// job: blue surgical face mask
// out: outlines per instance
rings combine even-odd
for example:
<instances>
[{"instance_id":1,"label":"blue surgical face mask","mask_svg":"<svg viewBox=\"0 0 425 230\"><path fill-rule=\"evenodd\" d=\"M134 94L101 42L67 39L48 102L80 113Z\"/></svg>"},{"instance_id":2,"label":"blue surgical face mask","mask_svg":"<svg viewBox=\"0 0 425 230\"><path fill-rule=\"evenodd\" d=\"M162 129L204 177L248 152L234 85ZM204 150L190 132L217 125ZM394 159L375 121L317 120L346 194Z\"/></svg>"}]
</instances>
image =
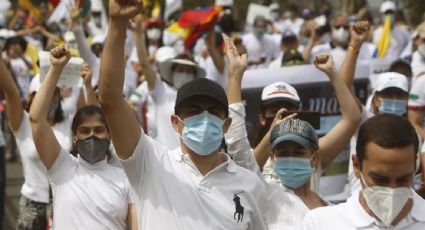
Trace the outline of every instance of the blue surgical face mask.
<instances>
[{"instance_id":1,"label":"blue surgical face mask","mask_svg":"<svg viewBox=\"0 0 425 230\"><path fill-rule=\"evenodd\" d=\"M186 118L183 122L184 126L182 133L182 138L184 143L192 150L199 155L206 156L212 153L219 148L222 142L223 138L223 127L224 121L217 117L205 111L197 115Z\"/></svg>"},{"instance_id":2,"label":"blue surgical face mask","mask_svg":"<svg viewBox=\"0 0 425 230\"><path fill-rule=\"evenodd\" d=\"M290 188L296 189L300 187L306 183L310 178L312 174L312 169L310 159L306 158L292 157L278 157L275 162L274 166L274 170L276 174L281 181L284 185Z\"/></svg>"},{"instance_id":3,"label":"blue surgical face mask","mask_svg":"<svg viewBox=\"0 0 425 230\"><path fill-rule=\"evenodd\" d=\"M407 113L406 112L407 106L407 102L403 100L387 99L381 99L381 102L379 108L379 112L382 114L392 114L400 116L402 116Z\"/></svg>"}]
</instances>

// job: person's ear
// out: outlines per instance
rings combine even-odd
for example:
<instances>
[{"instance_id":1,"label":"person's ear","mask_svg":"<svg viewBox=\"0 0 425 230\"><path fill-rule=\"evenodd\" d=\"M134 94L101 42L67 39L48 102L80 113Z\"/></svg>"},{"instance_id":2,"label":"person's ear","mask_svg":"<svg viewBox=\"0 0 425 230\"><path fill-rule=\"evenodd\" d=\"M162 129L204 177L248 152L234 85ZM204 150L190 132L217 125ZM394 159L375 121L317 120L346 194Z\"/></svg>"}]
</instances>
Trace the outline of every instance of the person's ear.
<instances>
[{"instance_id":1,"label":"person's ear","mask_svg":"<svg viewBox=\"0 0 425 230\"><path fill-rule=\"evenodd\" d=\"M179 130L179 123L180 121L178 116L176 115L171 115L171 121L174 131L175 131L179 133L180 133Z\"/></svg>"},{"instance_id":2,"label":"person's ear","mask_svg":"<svg viewBox=\"0 0 425 230\"><path fill-rule=\"evenodd\" d=\"M360 179L360 175L361 171L357 156L355 155L357 154L355 154L351 156L352 158L353 166L353 170L356 177Z\"/></svg>"},{"instance_id":3,"label":"person's ear","mask_svg":"<svg viewBox=\"0 0 425 230\"><path fill-rule=\"evenodd\" d=\"M73 135L72 139L73 143L73 145L76 145L77 140L78 142L78 137L74 135Z\"/></svg>"},{"instance_id":4,"label":"person's ear","mask_svg":"<svg viewBox=\"0 0 425 230\"><path fill-rule=\"evenodd\" d=\"M260 113L262 114L258 114L258 119L261 126L265 126L266 124L266 119L264 115L265 114Z\"/></svg>"},{"instance_id":5,"label":"person's ear","mask_svg":"<svg viewBox=\"0 0 425 230\"><path fill-rule=\"evenodd\" d=\"M228 129L229 129L232 122L232 118L228 117L227 117L224 122L223 127L223 132L224 134L227 133Z\"/></svg>"},{"instance_id":6,"label":"person's ear","mask_svg":"<svg viewBox=\"0 0 425 230\"><path fill-rule=\"evenodd\" d=\"M380 106L381 101L379 96L375 94L372 99L372 103L373 109L378 110Z\"/></svg>"}]
</instances>

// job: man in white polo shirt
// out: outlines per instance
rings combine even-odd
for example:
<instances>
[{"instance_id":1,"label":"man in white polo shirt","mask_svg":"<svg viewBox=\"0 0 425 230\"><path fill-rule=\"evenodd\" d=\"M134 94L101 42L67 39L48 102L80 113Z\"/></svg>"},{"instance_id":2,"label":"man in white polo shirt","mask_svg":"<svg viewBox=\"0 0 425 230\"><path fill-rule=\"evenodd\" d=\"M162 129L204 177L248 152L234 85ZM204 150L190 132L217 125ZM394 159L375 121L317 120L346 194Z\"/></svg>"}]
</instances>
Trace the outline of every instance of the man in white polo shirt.
<instances>
[{"instance_id":1,"label":"man in white polo shirt","mask_svg":"<svg viewBox=\"0 0 425 230\"><path fill-rule=\"evenodd\" d=\"M425 229L425 201L412 189L416 166L417 151L419 146L416 131L406 118L390 114L382 114L374 117L365 122L360 128L356 147L357 153L353 159L356 177L361 180L362 191L353 195L344 203L338 205L316 209L311 211L305 216L303 224L304 230L337 229L397 229L414 230Z\"/></svg>"},{"instance_id":2,"label":"man in white polo shirt","mask_svg":"<svg viewBox=\"0 0 425 230\"><path fill-rule=\"evenodd\" d=\"M169 121L180 138L180 147L170 151L143 133L132 110L121 96L125 64L123 59L115 58L124 56L125 29L129 19L143 11L143 2L110 0L109 4L110 24L103 53L99 91L99 100L105 114L114 146L132 186L140 201L138 205L138 224L140 229L158 230L167 229L207 229L258 230L267 229L264 216L265 212L266 197L264 185L256 174L235 164L228 155L218 152L224 136L231 123L228 113L228 102L223 88L213 81L203 78L193 80L178 89L174 112Z\"/></svg>"}]
</instances>

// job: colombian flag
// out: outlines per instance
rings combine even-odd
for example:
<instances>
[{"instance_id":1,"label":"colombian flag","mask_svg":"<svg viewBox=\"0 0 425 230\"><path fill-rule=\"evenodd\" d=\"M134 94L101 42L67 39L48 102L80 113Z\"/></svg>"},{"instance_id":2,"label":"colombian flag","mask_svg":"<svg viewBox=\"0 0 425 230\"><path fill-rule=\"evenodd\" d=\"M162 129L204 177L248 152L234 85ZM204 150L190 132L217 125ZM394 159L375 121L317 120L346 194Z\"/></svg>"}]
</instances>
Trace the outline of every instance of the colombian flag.
<instances>
[{"instance_id":1,"label":"colombian flag","mask_svg":"<svg viewBox=\"0 0 425 230\"><path fill-rule=\"evenodd\" d=\"M388 15L385 19L383 31L379 40L377 44L377 48L375 51L374 57L382 58L386 56L389 45L391 33L391 17L389 16Z\"/></svg>"},{"instance_id":2,"label":"colombian flag","mask_svg":"<svg viewBox=\"0 0 425 230\"><path fill-rule=\"evenodd\" d=\"M220 6L211 6L204 8L196 9L192 9L184 11L180 16L177 22L171 25L167 30L178 34L185 39L185 44L184 42L185 49L189 49L193 47L198 39L207 31L213 28L216 20L219 14L224 8Z\"/></svg>"},{"instance_id":3,"label":"colombian flag","mask_svg":"<svg viewBox=\"0 0 425 230\"><path fill-rule=\"evenodd\" d=\"M37 6L36 6L29 0L18 0L18 5L23 8L31 12L31 13L37 21L38 20L40 19L41 13Z\"/></svg>"}]
</instances>

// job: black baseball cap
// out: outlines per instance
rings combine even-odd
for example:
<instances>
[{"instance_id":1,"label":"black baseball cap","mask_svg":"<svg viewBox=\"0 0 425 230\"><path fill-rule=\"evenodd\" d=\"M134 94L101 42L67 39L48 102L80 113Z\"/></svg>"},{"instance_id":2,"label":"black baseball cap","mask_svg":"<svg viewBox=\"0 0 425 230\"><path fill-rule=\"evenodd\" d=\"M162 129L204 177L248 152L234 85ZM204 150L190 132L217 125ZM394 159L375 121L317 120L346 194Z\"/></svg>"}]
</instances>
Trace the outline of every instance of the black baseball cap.
<instances>
[{"instance_id":1,"label":"black baseball cap","mask_svg":"<svg viewBox=\"0 0 425 230\"><path fill-rule=\"evenodd\" d=\"M222 86L217 83L206 78L198 78L187 83L182 86L178 89L174 110L177 115L179 108L182 103L190 98L197 96L206 96L215 100L222 105L225 112L226 116L228 116L228 103L227 96Z\"/></svg>"}]
</instances>

